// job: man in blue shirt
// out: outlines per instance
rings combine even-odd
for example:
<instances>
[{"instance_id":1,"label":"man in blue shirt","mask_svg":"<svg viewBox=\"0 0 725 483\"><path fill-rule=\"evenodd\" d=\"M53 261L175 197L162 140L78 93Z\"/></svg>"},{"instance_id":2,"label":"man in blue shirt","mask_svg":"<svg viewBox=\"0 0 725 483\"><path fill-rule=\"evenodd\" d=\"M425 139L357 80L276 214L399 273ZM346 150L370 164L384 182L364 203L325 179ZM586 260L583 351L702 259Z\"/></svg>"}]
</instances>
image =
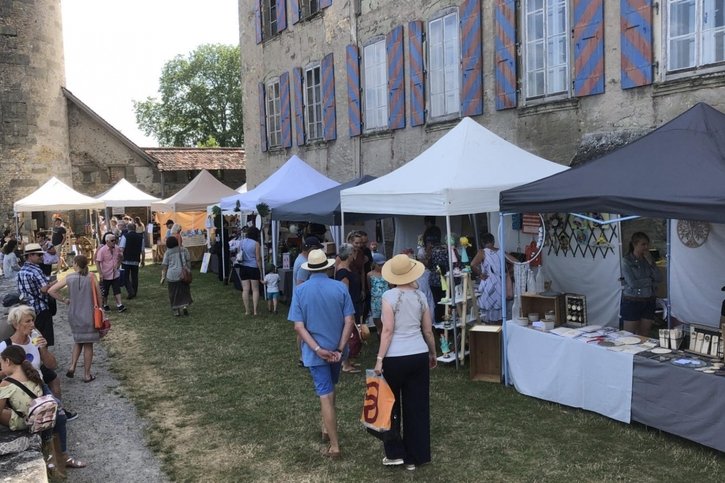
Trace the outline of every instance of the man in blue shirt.
<instances>
[{"instance_id":1,"label":"man in blue shirt","mask_svg":"<svg viewBox=\"0 0 725 483\"><path fill-rule=\"evenodd\" d=\"M309 253L308 261L303 264L302 268L310 272L310 278L304 283L295 288L288 317L294 324L295 331L302 341L302 359L304 366L309 368L315 387L316 394L320 397L321 414L324 427L322 433L323 441L329 440L329 446L322 454L333 459L341 456L337 431L335 403L335 385L339 379L342 355L353 328L355 310L347 288L343 283L329 278L325 271L334 264L334 259L328 259L322 250L316 249Z\"/></svg>"}]
</instances>

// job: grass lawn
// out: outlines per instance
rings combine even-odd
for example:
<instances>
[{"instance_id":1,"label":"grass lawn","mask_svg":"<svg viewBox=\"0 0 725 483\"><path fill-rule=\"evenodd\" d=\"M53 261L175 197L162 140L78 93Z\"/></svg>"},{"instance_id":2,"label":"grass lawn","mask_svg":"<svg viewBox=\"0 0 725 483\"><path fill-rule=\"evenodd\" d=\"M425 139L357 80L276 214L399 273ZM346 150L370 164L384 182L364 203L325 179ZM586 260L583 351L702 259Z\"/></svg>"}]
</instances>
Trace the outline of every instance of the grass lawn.
<instances>
[{"instance_id":1,"label":"grass lawn","mask_svg":"<svg viewBox=\"0 0 725 483\"><path fill-rule=\"evenodd\" d=\"M280 305L280 314L255 317L244 317L240 293L219 283L215 274L195 274L191 292L195 300L189 317L172 317L165 286L159 286L160 267L152 264L140 270L140 295L127 303L128 313L112 316L113 329L104 342L112 362L112 368L143 415L151 422L148 436L151 447L161 456L166 470L175 481L317 481L351 482L374 481L676 481L725 482L725 454L635 424L627 425L590 413L522 396L509 386L468 380L468 370L441 365L431 373L432 463L409 473L401 467L382 467L382 445L362 429L359 420L364 391L364 375L342 374L338 390L338 418L343 459L331 462L320 456L319 407L307 370L296 367L295 333L286 318L286 306ZM363 349L363 367L372 367L377 349L372 342ZM703 405L725 403L721 401L703 401Z\"/></svg>"}]
</instances>

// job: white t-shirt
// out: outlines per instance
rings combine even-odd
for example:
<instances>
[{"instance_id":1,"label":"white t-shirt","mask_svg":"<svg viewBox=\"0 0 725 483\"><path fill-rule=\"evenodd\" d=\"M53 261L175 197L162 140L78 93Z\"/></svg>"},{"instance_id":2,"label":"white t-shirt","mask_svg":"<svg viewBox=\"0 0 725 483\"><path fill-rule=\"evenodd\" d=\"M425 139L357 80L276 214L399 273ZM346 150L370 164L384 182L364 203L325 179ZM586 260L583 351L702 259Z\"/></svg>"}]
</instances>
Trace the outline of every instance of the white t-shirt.
<instances>
[{"instance_id":1,"label":"white t-shirt","mask_svg":"<svg viewBox=\"0 0 725 483\"><path fill-rule=\"evenodd\" d=\"M264 281L267 288L267 293L278 293L279 289L278 287L280 278L277 273L269 273L264 276Z\"/></svg>"},{"instance_id":2,"label":"white t-shirt","mask_svg":"<svg viewBox=\"0 0 725 483\"><path fill-rule=\"evenodd\" d=\"M40 355L38 348L30 342L30 338L28 338L27 344L17 344L13 343L12 345L16 345L21 347L25 350L26 354L26 360L29 360L38 373L42 380L42 373L40 369L42 363ZM0 353L7 347L5 340L0 340Z\"/></svg>"}]
</instances>

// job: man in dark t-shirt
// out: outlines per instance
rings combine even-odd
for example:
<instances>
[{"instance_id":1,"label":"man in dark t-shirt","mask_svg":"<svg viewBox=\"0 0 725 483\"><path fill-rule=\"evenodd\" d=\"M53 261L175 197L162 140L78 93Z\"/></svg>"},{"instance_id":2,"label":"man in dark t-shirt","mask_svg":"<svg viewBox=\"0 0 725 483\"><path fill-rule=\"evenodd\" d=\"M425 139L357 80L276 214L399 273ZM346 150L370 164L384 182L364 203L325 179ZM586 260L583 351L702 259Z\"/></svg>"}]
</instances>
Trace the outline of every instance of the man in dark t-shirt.
<instances>
[{"instance_id":1,"label":"man in dark t-shirt","mask_svg":"<svg viewBox=\"0 0 725 483\"><path fill-rule=\"evenodd\" d=\"M65 244L67 233L66 229L63 226L61 218L54 218L54 226L52 232L51 242L55 249L55 251L58 256L58 270L66 270L69 268L64 259L62 248Z\"/></svg>"}]
</instances>

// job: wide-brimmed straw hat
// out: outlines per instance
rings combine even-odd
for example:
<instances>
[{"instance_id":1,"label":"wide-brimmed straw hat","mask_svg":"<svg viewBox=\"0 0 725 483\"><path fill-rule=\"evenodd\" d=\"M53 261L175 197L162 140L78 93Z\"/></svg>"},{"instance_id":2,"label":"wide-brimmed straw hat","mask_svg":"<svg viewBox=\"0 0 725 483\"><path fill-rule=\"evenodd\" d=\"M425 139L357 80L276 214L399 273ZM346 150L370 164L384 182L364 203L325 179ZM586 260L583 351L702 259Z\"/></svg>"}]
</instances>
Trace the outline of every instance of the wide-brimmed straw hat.
<instances>
[{"instance_id":1,"label":"wide-brimmed straw hat","mask_svg":"<svg viewBox=\"0 0 725 483\"><path fill-rule=\"evenodd\" d=\"M302 268L311 272L322 271L334 265L335 261L334 259L328 259L326 255L323 251L319 249L311 250L308 256L308 261L302 264Z\"/></svg>"},{"instance_id":2,"label":"wide-brimmed straw hat","mask_svg":"<svg viewBox=\"0 0 725 483\"><path fill-rule=\"evenodd\" d=\"M412 282L418 279L425 271L425 267L422 263L412 259L403 253L395 256L384 264L382 271L383 278L390 283L396 285L404 285Z\"/></svg>"},{"instance_id":3,"label":"wide-brimmed straw hat","mask_svg":"<svg viewBox=\"0 0 725 483\"><path fill-rule=\"evenodd\" d=\"M36 253L43 254L44 252L40 244L36 243L29 243L25 245L24 250L24 254L27 255L34 254Z\"/></svg>"}]
</instances>

